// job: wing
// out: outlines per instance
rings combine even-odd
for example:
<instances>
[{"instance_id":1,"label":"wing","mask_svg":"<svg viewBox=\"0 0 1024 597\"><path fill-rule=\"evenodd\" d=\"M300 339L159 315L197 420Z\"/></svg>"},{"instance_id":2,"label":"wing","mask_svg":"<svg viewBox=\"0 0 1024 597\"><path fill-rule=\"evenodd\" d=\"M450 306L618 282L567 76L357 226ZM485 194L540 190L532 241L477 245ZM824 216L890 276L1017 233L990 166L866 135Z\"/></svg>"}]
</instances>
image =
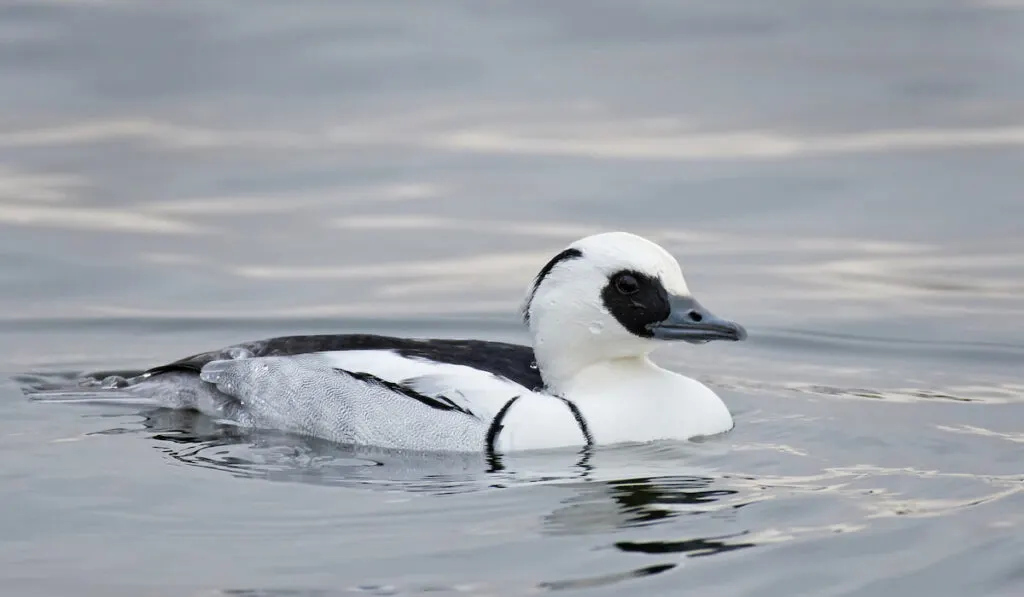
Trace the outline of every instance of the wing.
<instances>
[{"instance_id":1,"label":"wing","mask_svg":"<svg viewBox=\"0 0 1024 597\"><path fill-rule=\"evenodd\" d=\"M436 363L463 365L499 376L531 389L543 388L543 382L536 366L533 350L529 347L510 343L455 339L417 339L365 334L342 334L338 335L309 335L280 337L234 345L219 350L196 354L149 370L150 375L173 371L189 371L197 373L208 363L218 360L252 357L289 356L317 353L336 353L352 351L390 351L407 358L427 359Z\"/></svg>"},{"instance_id":2,"label":"wing","mask_svg":"<svg viewBox=\"0 0 1024 597\"><path fill-rule=\"evenodd\" d=\"M238 424L260 428L271 428L320 437L334 441L415 450L480 450L486 446L489 425L500 410L514 399L532 393L525 387L487 372L460 365L453 365L406 357L392 351L352 351L326 352L284 357L274 356L211 361L201 368L200 379L216 386L218 391L237 400L242 407L236 417Z\"/></svg>"},{"instance_id":3,"label":"wing","mask_svg":"<svg viewBox=\"0 0 1024 597\"><path fill-rule=\"evenodd\" d=\"M442 363L430 359L413 356L406 356L397 351L385 350L347 350L317 353L318 357L335 369L346 372L370 375L389 384L435 399L441 399L454 405L460 410L489 421L506 402L514 396L532 393L530 388L490 372L465 365Z\"/></svg>"}]
</instances>

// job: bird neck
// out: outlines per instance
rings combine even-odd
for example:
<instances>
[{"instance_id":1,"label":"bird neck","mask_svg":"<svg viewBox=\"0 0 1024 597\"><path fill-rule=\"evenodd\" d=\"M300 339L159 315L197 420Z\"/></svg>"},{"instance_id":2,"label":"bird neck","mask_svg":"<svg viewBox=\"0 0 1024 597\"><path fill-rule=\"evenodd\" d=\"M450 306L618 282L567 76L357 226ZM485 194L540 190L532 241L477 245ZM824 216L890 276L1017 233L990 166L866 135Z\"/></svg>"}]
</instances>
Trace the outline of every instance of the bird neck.
<instances>
[{"instance_id":1,"label":"bird neck","mask_svg":"<svg viewBox=\"0 0 1024 597\"><path fill-rule=\"evenodd\" d=\"M581 386L590 386L596 380L600 383L617 385L621 383L658 376L665 372L649 360L648 354L620 356L609 358L601 358L586 350L558 350L548 349L542 345L535 349L538 366L546 387L550 393L566 396Z\"/></svg>"}]
</instances>

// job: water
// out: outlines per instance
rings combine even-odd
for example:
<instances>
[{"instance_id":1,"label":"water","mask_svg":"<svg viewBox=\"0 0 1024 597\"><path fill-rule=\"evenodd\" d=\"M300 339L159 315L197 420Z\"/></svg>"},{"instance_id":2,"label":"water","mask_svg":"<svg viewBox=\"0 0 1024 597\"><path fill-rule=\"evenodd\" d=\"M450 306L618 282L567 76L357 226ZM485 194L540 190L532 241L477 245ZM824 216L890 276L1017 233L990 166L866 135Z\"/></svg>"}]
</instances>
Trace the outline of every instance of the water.
<instances>
[{"instance_id":1,"label":"water","mask_svg":"<svg viewBox=\"0 0 1024 597\"><path fill-rule=\"evenodd\" d=\"M1024 589L1024 382L1024 269L1020 170L1024 163L1024 13L1016 0L869 2L430 2L174 2L7 0L0 13L0 373L0 582L10 595L514 595L560 593L593 595L1019 595ZM471 457L419 460L275 435L243 435L191 414L29 404L11 376L56 376L86 369L148 366L203 350L277 334L352 330L526 341L514 312L529 278L545 259L579 235L608 228L626 228L662 242L683 260L692 289L707 307L748 327L748 343L665 348L658 360L713 384L737 415L735 432L705 442L519 456L494 463Z\"/></svg>"}]
</instances>

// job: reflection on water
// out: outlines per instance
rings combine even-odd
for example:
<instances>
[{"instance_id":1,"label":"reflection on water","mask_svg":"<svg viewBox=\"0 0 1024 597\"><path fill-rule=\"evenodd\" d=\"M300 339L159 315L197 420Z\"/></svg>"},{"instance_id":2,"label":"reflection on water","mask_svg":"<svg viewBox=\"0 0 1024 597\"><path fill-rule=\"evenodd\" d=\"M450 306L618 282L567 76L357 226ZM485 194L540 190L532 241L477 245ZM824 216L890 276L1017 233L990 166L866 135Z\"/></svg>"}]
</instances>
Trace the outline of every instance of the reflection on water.
<instances>
[{"instance_id":1,"label":"reflection on water","mask_svg":"<svg viewBox=\"0 0 1024 597\"><path fill-rule=\"evenodd\" d=\"M729 508L737 509L746 505L733 489L720 489L720 481L711 477L695 476L691 477L661 476L653 478L610 480L578 486L578 494L545 519L547 532L554 534L603 533L618 528L639 527L656 524L684 514L707 514Z\"/></svg>"},{"instance_id":2,"label":"reflection on water","mask_svg":"<svg viewBox=\"0 0 1024 597\"><path fill-rule=\"evenodd\" d=\"M554 484L575 494L543 519L545 532L556 536L603 535L612 531L660 524L680 515L719 517L753 503L724 479L707 476L663 476L643 478L611 479L590 453L586 458L510 457L498 469L486 456L473 454L429 454L386 451L365 447L341 446L314 439L293 437L282 434L244 431L197 414L159 409L142 413L141 426L118 426L94 432L98 434L145 433L155 440L157 448L176 462L251 479L332 486L376 488L382 490L444 495L521 487L537 483ZM613 546L626 553L661 554L677 553L692 556L707 556L755 546L754 542L744 541L747 531L733 536L707 537L667 541L618 541ZM672 563L584 579L542 583L545 588L577 588L610 584L632 577L661 573L676 567ZM641 457L647 450L619 452L614 459ZM610 473L621 465L612 463ZM576 460L576 467L563 465Z\"/></svg>"},{"instance_id":3,"label":"reflection on water","mask_svg":"<svg viewBox=\"0 0 1024 597\"><path fill-rule=\"evenodd\" d=\"M440 496L499 490L518 490L537 483L570 491L570 496L543 518L543 532L552 536L607 535L619 530L659 527L679 517L735 523L745 521L741 531L714 536L614 542L615 548L632 553L707 556L787 540L809 533L845 533L867 530L872 519L894 516L930 517L950 514L1024 495L1024 474L974 474L897 468L866 464L828 468L805 475L777 475L708 468L704 474L678 475L685 462L700 458L702 450L685 444L660 443L630 447L595 448L582 455L561 451L506 456L499 468L484 454L412 453L338 444L273 432L249 431L216 422L196 413L155 409L142 412L125 425L125 414L98 415L98 419L111 419L121 423L87 435L147 434L157 449L175 462L249 479L326 486L357 487ZM836 520L818 527L757 528L758 514L744 512L780 499L791 500L798 495L816 499L846 498L860 513L850 520ZM960 480L981 484L988 491L957 499L914 498L886 485L907 478L946 482ZM771 452L805 460L808 455L783 446L746 444L733 449ZM624 472L633 472L649 468L649 477L621 477Z\"/></svg>"},{"instance_id":4,"label":"reflection on water","mask_svg":"<svg viewBox=\"0 0 1024 597\"><path fill-rule=\"evenodd\" d=\"M704 538L676 541L618 542L616 547L627 553L658 554L678 553L696 557L713 555L751 547L755 547L756 543L741 541L742 535L728 537Z\"/></svg>"}]
</instances>

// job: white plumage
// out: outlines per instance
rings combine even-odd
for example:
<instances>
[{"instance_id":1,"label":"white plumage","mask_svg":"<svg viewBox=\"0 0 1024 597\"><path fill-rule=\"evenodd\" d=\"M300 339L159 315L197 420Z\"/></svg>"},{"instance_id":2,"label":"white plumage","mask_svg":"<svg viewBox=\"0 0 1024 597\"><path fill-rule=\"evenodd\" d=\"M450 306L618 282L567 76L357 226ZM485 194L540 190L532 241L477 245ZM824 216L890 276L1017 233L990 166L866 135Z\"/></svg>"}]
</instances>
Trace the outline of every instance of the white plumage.
<instances>
[{"instance_id":1,"label":"white plumage","mask_svg":"<svg viewBox=\"0 0 1024 597\"><path fill-rule=\"evenodd\" d=\"M682 340L697 344L717 339L742 340L747 335L741 326L715 317L692 298L678 262L660 246L632 234L617 232L591 236L573 243L544 266L527 291L522 310L533 340L533 348L475 341L419 340L353 335L278 338L205 353L140 374L112 388L82 387L37 393L36 398L82 398L118 401L141 398L164 407L193 409L240 426L283 430L346 443L415 450L474 451L481 449L503 451L670 439L681 440L728 431L734 425L727 407L715 393L700 382L656 366L648 356L664 340Z\"/></svg>"}]
</instances>

